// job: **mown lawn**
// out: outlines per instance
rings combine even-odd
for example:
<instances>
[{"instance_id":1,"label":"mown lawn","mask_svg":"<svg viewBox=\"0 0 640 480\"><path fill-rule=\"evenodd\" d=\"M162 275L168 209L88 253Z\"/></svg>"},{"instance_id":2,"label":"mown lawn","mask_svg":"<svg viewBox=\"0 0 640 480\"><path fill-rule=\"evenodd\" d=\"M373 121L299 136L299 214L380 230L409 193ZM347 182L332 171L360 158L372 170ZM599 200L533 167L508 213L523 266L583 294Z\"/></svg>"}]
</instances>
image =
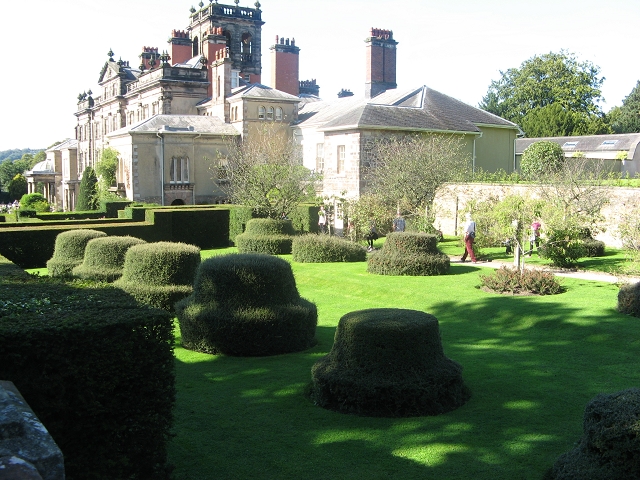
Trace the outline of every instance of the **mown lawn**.
<instances>
[{"instance_id":1,"label":"mown lawn","mask_svg":"<svg viewBox=\"0 0 640 480\"><path fill-rule=\"evenodd\" d=\"M271 357L241 358L199 354L182 349L176 328L177 404L175 414L175 436L170 445L170 460L175 466L175 480L208 479L510 479L540 479L560 454L572 448L582 431L582 413L587 402L597 394L640 386L640 320L616 313L617 285L564 278L565 294L543 297L515 297L490 294L479 289L479 275L493 272L470 264L453 264L449 275L437 277L393 277L367 274L365 264L292 264L300 294L318 305L317 345L306 352ZM314 406L305 396L313 363L330 351L338 319L347 312L373 307L395 307L422 310L438 317L445 354L463 365L463 376L473 395L470 401L458 410L440 416L393 419L359 417L336 413ZM233 251L203 252L203 257Z\"/></svg>"}]
</instances>

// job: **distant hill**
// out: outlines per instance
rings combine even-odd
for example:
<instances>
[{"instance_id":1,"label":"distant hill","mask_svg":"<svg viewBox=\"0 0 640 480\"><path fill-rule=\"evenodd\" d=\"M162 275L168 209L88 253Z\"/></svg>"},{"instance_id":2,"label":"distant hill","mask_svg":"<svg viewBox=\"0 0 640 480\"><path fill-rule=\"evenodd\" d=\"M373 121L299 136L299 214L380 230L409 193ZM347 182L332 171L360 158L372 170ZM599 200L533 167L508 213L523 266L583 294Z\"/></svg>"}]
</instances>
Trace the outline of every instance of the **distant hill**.
<instances>
[{"instance_id":1,"label":"distant hill","mask_svg":"<svg viewBox=\"0 0 640 480\"><path fill-rule=\"evenodd\" d=\"M45 149L32 149L26 148L28 149L14 149L10 150L0 151L0 162L1 162L7 159L14 160L20 159L25 154L31 154L33 155Z\"/></svg>"}]
</instances>

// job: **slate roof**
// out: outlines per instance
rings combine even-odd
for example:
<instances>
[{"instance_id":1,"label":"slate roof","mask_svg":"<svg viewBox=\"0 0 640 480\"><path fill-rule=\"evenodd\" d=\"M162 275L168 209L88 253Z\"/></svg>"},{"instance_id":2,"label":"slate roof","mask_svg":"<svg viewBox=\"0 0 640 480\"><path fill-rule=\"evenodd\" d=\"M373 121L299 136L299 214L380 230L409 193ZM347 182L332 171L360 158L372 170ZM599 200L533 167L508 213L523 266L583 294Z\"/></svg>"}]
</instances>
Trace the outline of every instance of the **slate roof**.
<instances>
[{"instance_id":1,"label":"slate roof","mask_svg":"<svg viewBox=\"0 0 640 480\"><path fill-rule=\"evenodd\" d=\"M619 134L576 136L528 138L521 138L516 140L516 155L521 155L525 149L533 143L540 141L550 141L559 144L563 149L567 153L581 152L585 153L610 152L616 153L622 151L628 151L628 158L633 158L637 147L640 142L640 133L632 133L628 134Z\"/></svg>"},{"instance_id":2,"label":"slate roof","mask_svg":"<svg viewBox=\"0 0 640 480\"><path fill-rule=\"evenodd\" d=\"M236 136L240 134L232 125L224 123L219 117L211 116L186 115L155 115L150 118L109 133L107 137L117 136L128 133L142 133L191 134Z\"/></svg>"},{"instance_id":3,"label":"slate roof","mask_svg":"<svg viewBox=\"0 0 640 480\"><path fill-rule=\"evenodd\" d=\"M287 93L258 83L246 85L246 86L234 91L228 99L240 98L252 98L270 100L281 101L286 100L299 102L301 98Z\"/></svg>"},{"instance_id":4,"label":"slate roof","mask_svg":"<svg viewBox=\"0 0 640 480\"><path fill-rule=\"evenodd\" d=\"M371 99L365 99L354 97L345 97L328 101L305 103L300 107L298 126L303 127L312 126L324 131L355 128L387 129L413 131L447 131L479 133L481 124L505 128L518 129L517 125L480 109L471 106L427 87L423 86L412 90L389 90Z\"/></svg>"},{"instance_id":5,"label":"slate roof","mask_svg":"<svg viewBox=\"0 0 640 480\"><path fill-rule=\"evenodd\" d=\"M47 152L54 151L77 148L78 141L75 139L67 139L59 144L52 147L46 150Z\"/></svg>"}]
</instances>

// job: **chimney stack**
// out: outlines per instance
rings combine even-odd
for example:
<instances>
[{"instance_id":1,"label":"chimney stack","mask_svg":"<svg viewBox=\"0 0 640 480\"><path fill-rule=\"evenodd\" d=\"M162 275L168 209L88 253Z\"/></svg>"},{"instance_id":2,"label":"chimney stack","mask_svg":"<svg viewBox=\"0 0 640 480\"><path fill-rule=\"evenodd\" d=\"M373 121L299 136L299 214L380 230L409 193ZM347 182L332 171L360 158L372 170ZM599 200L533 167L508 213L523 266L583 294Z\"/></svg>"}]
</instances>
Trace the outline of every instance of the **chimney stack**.
<instances>
[{"instance_id":1,"label":"chimney stack","mask_svg":"<svg viewBox=\"0 0 640 480\"><path fill-rule=\"evenodd\" d=\"M287 39L276 37L276 44L270 47L272 60L271 77L271 84L272 88L297 96L299 95L299 54L300 48L295 46L295 39Z\"/></svg>"},{"instance_id":2,"label":"chimney stack","mask_svg":"<svg viewBox=\"0 0 640 480\"><path fill-rule=\"evenodd\" d=\"M365 93L365 98L372 98L389 89L393 89L397 88L396 77L396 46L398 43L393 38L393 31L375 28L370 28L369 37L365 40L366 46L366 70Z\"/></svg>"}]
</instances>

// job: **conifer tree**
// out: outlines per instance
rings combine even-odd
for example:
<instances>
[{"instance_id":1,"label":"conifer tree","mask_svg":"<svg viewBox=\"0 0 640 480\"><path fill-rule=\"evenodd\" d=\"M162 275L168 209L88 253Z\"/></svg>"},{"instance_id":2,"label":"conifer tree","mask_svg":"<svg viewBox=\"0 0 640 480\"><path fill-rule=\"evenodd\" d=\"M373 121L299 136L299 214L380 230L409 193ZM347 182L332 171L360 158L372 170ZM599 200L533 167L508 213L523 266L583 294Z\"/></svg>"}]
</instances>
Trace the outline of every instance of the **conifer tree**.
<instances>
[{"instance_id":1,"label":"conifer tree","mask_svg":"<svg viewBox=\"0 0 640 480\"><path fill-rule=\"evenodd\" d=\"M97 189L97 185L98 181L94 170L92 167L88 166L84 171L80 184L78 197L76 207L76 211L97 210L98 206Z\"/></svg>"}]
</instances>

